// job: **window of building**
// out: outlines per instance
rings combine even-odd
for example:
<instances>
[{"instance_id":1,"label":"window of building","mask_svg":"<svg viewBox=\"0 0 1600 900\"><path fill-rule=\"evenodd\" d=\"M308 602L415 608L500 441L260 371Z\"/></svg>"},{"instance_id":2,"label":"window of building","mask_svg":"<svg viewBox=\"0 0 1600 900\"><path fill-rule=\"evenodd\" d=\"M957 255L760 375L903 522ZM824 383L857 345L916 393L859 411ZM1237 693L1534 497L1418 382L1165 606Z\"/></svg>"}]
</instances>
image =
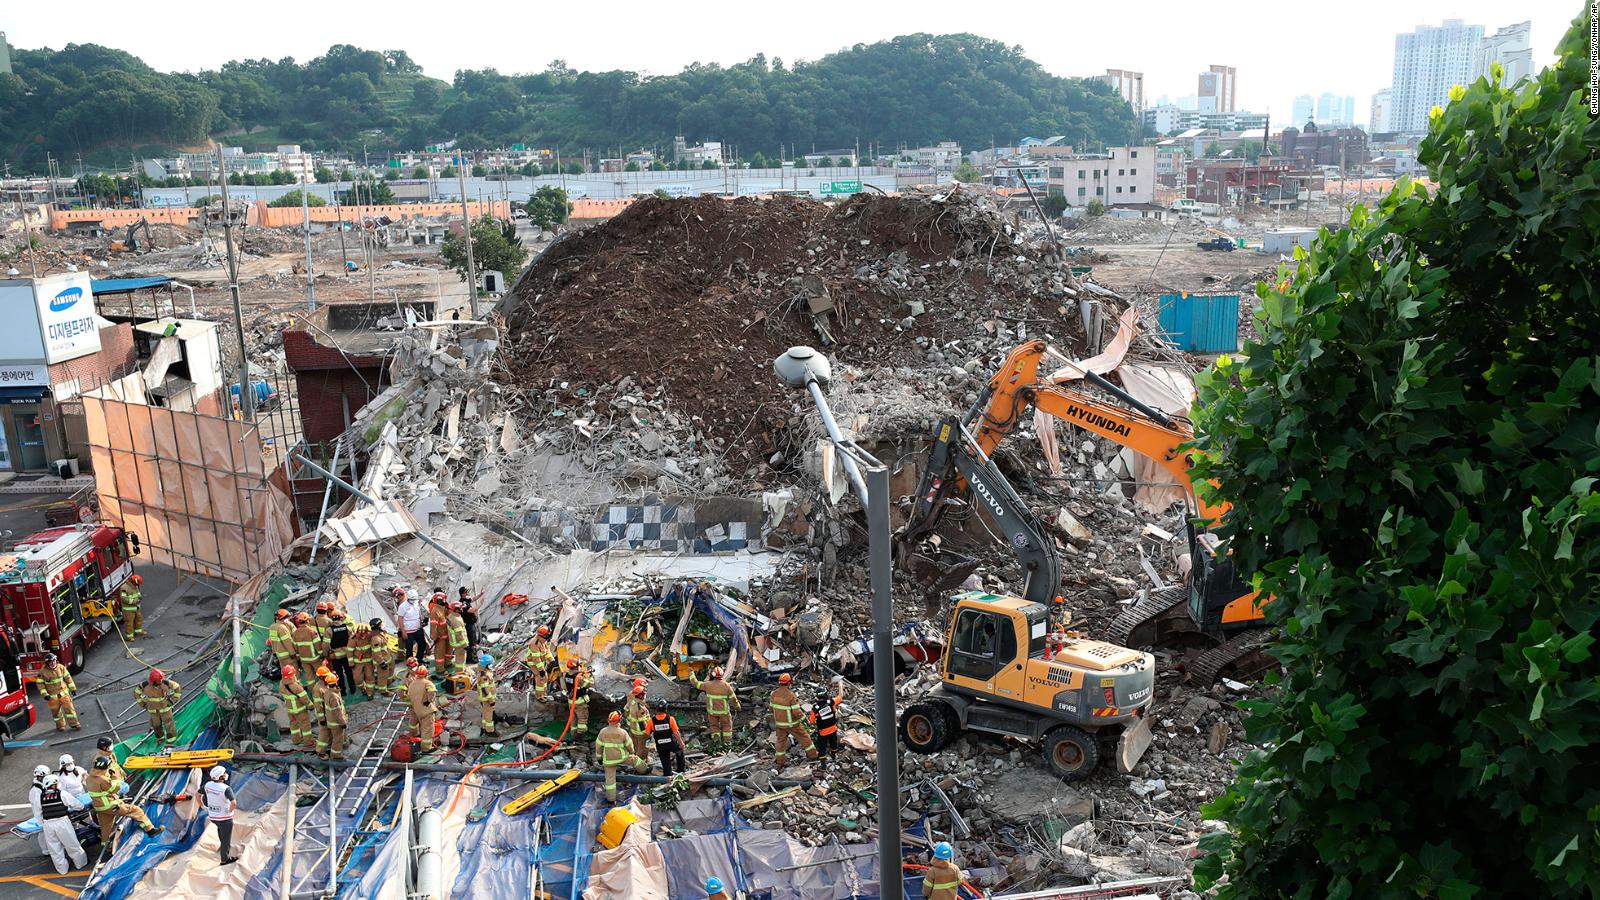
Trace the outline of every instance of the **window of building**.
<instances>
[{"instance_id":1,"label":"window of building","mask_svg":"<svg viewBox=\"0 0 1600 900\"><path fill-rule=\"evenodd\" d=\"M1079 169L1077 172L1077 178L1081 179L1085 178L1085 170Z\"/></svg>"},{"instance_id":2,"label":"window of building","mask_svg":"<svg viewBox=\"0 0 1600 900\"><path fill-rule=\"evenodd\" d=\"M1081 198L1086 196L1086 187L1077 187L1077 196Z\"/></svg>"},{"instance_id":3,"label":"window of building","mask_svg":"<svg viewBox=\"0 0 1600 900\"><path fill-rule=\"evenodd\" d=\"M1138 158L1138 150L1134 150L1130 152L1130 158Z\"/></svg>"},{"instance_id":4,"label":"window of building","mask_svg":"<svg viewBox=\"0 0 1600 900\"><path fill-rule=\"evenodd\" d=\"M1126 170L1124 169L1120 169L1119 167L1118 171L1118 175L1121 176L1125 176L1126 174Z\"/></svg>"},{"instance_id":5,"label":"window of building","mask_svg":"<svg viewBox=\"0 0 1600 900\"><path fill-rule=\"evenodd\" d=\"M1095 192L1097 196L1104 196L1104 188L1097 185Z\"/></svg>"},{"instance_id":6,"label":"window of building","mask_svg":"<svg viewBox=\"0 0 1600 900\"><path fill-rule=\"evenodd\" d=\"M1059 180L1064 178L1064 167L1051 167L1049 170L1049 179Z\"/></svg>"},{"instance_id":7,"label":"window of building","mask_svg":"<svg viewBox=\"0 0 1600 900\"><path fill-rule=\"evenodd\" d=\"M1129 169L1129 175L1132 176L1136 176L1137 174L1137 169Z\"/></svg>"},{"instance_id":8,"label":"window of building","mask_svg":"<svg viewBox=\"0 0 1600 900\"><path fill-rule=\"evenodd\" d=\"M1119 194L1123 192L1123 188L1122 186L1118 186L1115 188L1115 192Z\"/></svg>"}]
</instances>

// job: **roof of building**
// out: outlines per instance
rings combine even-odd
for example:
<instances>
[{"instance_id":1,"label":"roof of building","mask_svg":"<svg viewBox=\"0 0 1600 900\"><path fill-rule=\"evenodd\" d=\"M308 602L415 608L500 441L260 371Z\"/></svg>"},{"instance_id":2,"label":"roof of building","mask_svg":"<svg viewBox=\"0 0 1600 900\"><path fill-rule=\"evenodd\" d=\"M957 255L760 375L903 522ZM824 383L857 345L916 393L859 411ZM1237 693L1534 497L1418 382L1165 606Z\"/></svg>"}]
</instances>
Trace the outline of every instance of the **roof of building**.
<instances>
[{"instance_id":1,"label":"roof of building","mask_svg":"<svg viewBox=\"0 0 1600 900\"><path fill-rule=\"evenodd\" d=\"M127 293L143 289L162 286L172 283L174 279L168 276L127 278L117 279L99 279L91 280L91 290L94 295L107 295Z\"/></svg>"},{"instance_id":2,"label":"roof of building","mask_svg":"<svg viewBox=\"0 0 1600 900\"><path fill-rule=\"evenodd\" d=\"M136 324L134 331L157 336L169 336L168 329L172 329L170 335L186 341L195 339L220 328L220 323L210 321L193 319L176 319L170 317Z\"/></svg>"}]
</instances>

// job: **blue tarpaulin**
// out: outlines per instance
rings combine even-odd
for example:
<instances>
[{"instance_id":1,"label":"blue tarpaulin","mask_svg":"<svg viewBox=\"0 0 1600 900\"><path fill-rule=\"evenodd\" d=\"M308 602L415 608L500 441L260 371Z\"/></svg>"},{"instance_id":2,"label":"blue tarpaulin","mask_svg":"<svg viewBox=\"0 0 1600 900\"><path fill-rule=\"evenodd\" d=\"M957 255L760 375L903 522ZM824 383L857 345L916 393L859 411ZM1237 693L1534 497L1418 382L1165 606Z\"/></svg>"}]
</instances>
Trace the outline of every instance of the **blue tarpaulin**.
<instances>
[{"instance_id":1,"label":"blue tarpaulin","mask_svg":"<svg viewBox=\"0 0 1600 900\"><path fill-rule=\"evenodd\" d=\"M91 280L91 293L96 296L122 294L144 289L164 286L172 283L175 279L166 276L113 279L105 279Z\"/></svg>"}]
</instances>

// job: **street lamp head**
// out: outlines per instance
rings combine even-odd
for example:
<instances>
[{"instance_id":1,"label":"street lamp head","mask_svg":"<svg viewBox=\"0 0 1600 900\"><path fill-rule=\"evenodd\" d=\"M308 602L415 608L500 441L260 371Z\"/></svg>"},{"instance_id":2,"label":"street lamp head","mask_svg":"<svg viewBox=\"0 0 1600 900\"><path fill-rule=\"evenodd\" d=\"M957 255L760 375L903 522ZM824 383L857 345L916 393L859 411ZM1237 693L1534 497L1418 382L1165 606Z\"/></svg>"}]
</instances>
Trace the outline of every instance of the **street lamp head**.
<instances>
[{"instance_id":1,"label":"street lamp head","mask_svg":"<svg viewBox=\"0 0 1600 900\"><path fill-rule=\"evenodd\" d=\"M774 360L773 367L780 380L789 387L798 388L805 388L809 382L814 381L821 385L826 385L831 377L831 365L826 356L809 346L794 346Z\"/></svg>"}]
</instances>

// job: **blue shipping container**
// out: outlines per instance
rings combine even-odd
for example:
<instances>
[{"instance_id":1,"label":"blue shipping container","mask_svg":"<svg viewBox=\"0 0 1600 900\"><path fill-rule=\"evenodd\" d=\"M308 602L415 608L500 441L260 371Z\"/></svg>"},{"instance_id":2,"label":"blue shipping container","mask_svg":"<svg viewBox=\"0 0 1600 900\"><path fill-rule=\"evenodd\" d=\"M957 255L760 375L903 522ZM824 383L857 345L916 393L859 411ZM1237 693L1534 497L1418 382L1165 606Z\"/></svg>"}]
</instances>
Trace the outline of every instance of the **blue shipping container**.
<instances>
[{"instance_id":1,"label":"blue shipping container","mask_svg":"<svg viewBox=\"0 0 1600 900\"><path fill-rule=\"evenodd\" d=\"M1159 299L1159 325L1169 338L1182 351L1208 354L1235 352L1238 348L1238 335L1240 294L1198 294L1162 294Z\"/></svg>"}]
</instances>

